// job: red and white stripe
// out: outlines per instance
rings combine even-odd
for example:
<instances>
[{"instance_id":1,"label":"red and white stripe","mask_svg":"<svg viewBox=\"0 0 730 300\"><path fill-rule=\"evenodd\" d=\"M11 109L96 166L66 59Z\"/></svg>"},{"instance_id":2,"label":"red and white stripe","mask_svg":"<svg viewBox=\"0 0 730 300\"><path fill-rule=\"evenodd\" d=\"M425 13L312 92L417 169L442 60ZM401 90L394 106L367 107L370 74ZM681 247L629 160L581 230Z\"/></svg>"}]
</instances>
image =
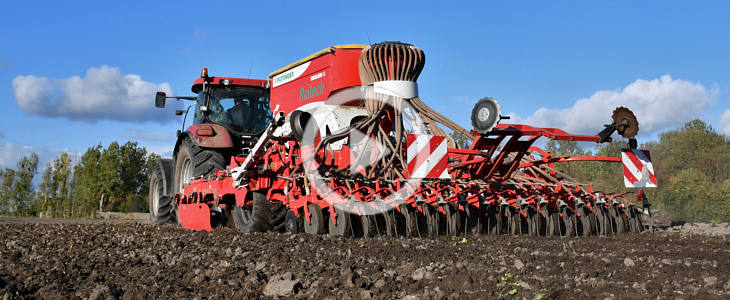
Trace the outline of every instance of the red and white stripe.
<instances>
[{"instance_id":1,"label":"red and white stripe","mask_svg":"<svg viewBox=\"0 0 730 300\"><path fill-rule=\"evenodd\" d=\"M419 134L407 134L407 158L408 170L411 178L434 178L451 179L447 169L447 150L448 152L446 138L442 136L435 136Z\"/></svg>"},{"instance_id":2,"label":"red and white stripe","mask_svg":"<svg viewBox=\"0 0 730 300\"><path fill-rule=\"evenodd\" d=\"M625 187L657 187L657 182L654 173L653 167L650 156L649 151L634 149L622 149L622 158L624 173L624 177Z\"/></svg>"}]
</instances>

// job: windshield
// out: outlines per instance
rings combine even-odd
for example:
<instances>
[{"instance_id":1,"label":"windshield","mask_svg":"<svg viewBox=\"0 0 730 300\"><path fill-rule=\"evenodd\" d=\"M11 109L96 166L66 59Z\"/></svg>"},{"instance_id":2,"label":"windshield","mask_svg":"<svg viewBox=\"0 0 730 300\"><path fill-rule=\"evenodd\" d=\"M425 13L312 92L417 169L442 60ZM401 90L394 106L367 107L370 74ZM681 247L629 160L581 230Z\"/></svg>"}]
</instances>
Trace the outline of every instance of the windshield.
<instances>
[{"instance_id":1,"label":"windshield","mask_svg":"<svg viewBox=\"0 0 730 300\"><path fill-rule=\"evenodd\" d=\"M270 109L268 91L264 89L251 87L216 87L212 86L209 90L209 96L208 113L207 117L209 121L226 127L231 132L243 135L251 135L260 133L272 121L272 113ZM199 108L196 111L196 123L204 123L200 116ZM201 91L198 98L199 106L204 98Z\"/></svg>"}]
</instances>

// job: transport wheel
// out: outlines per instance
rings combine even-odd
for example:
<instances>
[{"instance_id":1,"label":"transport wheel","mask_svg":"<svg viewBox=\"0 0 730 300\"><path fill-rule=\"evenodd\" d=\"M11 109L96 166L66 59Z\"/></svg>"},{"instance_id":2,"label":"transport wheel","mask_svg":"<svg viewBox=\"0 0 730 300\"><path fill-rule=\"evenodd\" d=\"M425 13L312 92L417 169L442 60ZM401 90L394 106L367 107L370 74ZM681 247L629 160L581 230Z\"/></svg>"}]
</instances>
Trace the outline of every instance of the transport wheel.
<instances>
[{"instance_id":1,"label":"transport wheel","mask_svg":"<svg viewBox=\"0 0 730 300\"><path fill-rule=\"evenodd\" d=\"M303 225L305 233L312 234L316 235L324 233L325 224L324 215L320 206L316 204L310 203L308 206L309 213L311 214L308 222L305 217L304 220Z\"/></svg>"},{"instance_id":2,"label":"transport wheel","mask_svg":"<svg viewBox=\"0 0 730 300\"><path fill-rule=\"evenodd\" d=\"M162 176L162 171L159 165L152 170L149 179L149 209L150 221L157 224L164 223L172 223L174 219L174 212L172 202L172 197L164 195L164 184Z\"/></svg>"},{"instance_id":3,"label":"transport wheel","mask_svg":"<svg viewBox=\"0 0 730 300\"><path fill-rule=\"evenodd\" d=\"M174 193L182 193L184 187L188 185L192 179L214 175L216 170L224 170L227 162L223 154L215 150L207 149L200 147L189 138L184 138L175 155L173 189Z\"/></svg>"},{"instance_id":4,"label":"transport wheel","mask_svg":"<svg viewBox=\"0 0 730 300\"><path fill-rule=\"evenodd\" d=\"M327 218L326 220L328 224L329 234L337 236L349 237L351 234L351 228L350 217L349 213L335 207L334 211L336 215L333 223L332 218Z\"/></svg>"},{"instance_id":5,"label":"transport wheel","mask_svg":"<svg viewBox=\"0 0 730 300\"><path fill-rule=\"evenodd\" d=\"M255 232L266 232L272 228L272 204L266 197L265 192L255 191L251 193L252 195L253 204L242 207L235 206L232 211L236 227L241 231L246 233Z\"/></svg>"},{"instance_id":6,"label":"transport wheel","mask_svg":"<svg viewBox=\"0 0 730 300\"><path fill-rule=\"evenodd\" d=\"M287 210L285 219L284 223L285 231L293 234L297 234L301 228L300 223L302 218L300 217L295 216L293 211L289 210Z\"/></svg>"}]
</instances>

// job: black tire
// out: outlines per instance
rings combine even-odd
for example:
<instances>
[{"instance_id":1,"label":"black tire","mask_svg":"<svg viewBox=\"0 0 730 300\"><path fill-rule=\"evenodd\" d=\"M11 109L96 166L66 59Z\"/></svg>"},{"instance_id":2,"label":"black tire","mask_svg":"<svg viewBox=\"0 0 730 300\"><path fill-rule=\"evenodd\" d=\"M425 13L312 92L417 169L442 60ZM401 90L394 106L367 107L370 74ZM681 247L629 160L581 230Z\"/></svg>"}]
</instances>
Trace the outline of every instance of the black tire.
<instances>
[{"instance_id":1,"label":"black tire","mask_svg":"<svg viewBox=\"0 0 730 300\"><path fill-rule=\"evenodd\" d=\"M175 156L174 178L173 185L173 193L181 193L183 188L193 179L201 177L207 177L215 174L215 170L224 170L227 163L226 156L224 154L225 150L217 149L207 149L199 146L189 138L185 137L180 145Z\"/></svg>"},{"instance_id":2,"label":"black tire","mask_svg":"<svg viewBox=\"0 0 730 300\"><path fill-rule=\"evenodd\" d=\"M301 220L301 216L299 217L295 216L293 211L287 209L284 224L284 228L285 232L289 232L290 233L295 234L299 233L302 228Z\"/></svg>"},{"instance_id":3,"label":"black tire","mask_svg":"<svg viewBox=\"0 0 730 300\"><path fill-rule=\"evenodd\" d=\"M160 169L159 163L151 173L149 179L149 195L148 199L149 205L149 211L150 221L157 224L166 223L171 223L174 219L174 211L172 205L172 197L164 194L164 182L161 168Z\"/></svg>"},{"instance_id":4,"label":"black tire","mask_svg":"<svg viewBox=\"0 0 730 300\"><path fill-rule=\"evenodd\" d=\"M255 191L252 195L253 204L251 206L241 207L235 206L232 212L237 229L245 233L256 232L265 232L273 228L272 221L272 203L267 199L265 194L261 192Z\"/></svg>"}]
</instances>

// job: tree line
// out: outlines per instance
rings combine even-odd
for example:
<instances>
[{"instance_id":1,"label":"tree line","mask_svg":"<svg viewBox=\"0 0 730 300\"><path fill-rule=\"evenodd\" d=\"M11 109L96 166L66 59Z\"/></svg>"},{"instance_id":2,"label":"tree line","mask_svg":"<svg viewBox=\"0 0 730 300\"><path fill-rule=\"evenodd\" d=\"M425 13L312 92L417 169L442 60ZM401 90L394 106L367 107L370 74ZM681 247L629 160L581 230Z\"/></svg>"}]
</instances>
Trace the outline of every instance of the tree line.
<instances>
[{"instance_id":1,"label":"tree line","mask_svg":"<svg viewBox=\"0 0 730 300\"><path fill-rule=\"evenodd\" d=\"M33 186L33 179L38 170L38 156L34 153L19 160L15 169L7 168L0 170L0 214L20 216L39 216L59 218L94 217L100 209L112 211L131 212L140 212L147 211L148 175L155 161L159 156L155 154L148 154L145 148L138 146L137 142L127 142L121 145L115 141L104 147L100 144L89 148L80 158L78 162L73 162L70 155L65 152L46 164L40 175L40 184Z\"/></svg>"}]
</instances>

